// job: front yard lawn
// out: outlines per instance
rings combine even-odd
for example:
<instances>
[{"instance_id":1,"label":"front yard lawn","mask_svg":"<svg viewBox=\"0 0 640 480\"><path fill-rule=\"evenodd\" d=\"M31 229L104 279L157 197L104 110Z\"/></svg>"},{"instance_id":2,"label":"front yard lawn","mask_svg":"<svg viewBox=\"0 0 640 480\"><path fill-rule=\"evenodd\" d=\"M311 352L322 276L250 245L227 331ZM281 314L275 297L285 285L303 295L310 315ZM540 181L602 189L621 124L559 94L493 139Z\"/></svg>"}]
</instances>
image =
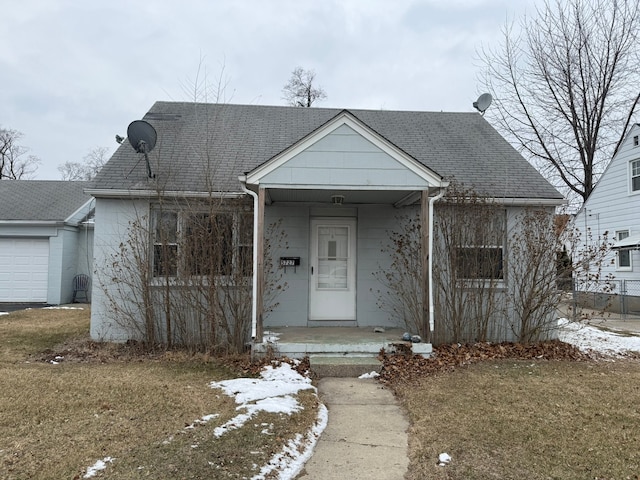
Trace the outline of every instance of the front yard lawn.
<instances>
[{"instance_id":1,"label":"front yard lawn","mask_svg":"<svg viewBox=\"0 0 640 480\"><path fill-rule=\"evenodd\" d=\"M260 412L241 427L217 437L213 431L238 415L235 400L218 389L211 388L210 383L240 376L240 372L203 356L172 352L159 355L144 355L124 346L94 344L88 341L89 310L22 310L0 318L0 479L65 479L83 478L87 474L114 479L147 478L251 478L297 434L307 432L317 421L317 397L312 390L303 390L296 396L304 410L290 414ZM90 467L105 465L105 470L94 470Z\"/></svg>"},{"instance_id":2,"label":"front yard lawn","mask_svg":"<svg viewBox=\"0 0 640 480\"><path fill-rule=\"evenodd\" d=\"M394 388L407 410L410 418L409 446L410 464L407 480L438 479L460 480L511 479L607 480L620 479L638 479L640 472L640 362L630 359L594 361L548 360L489 360L443 373L432 374L415 381L395 383ZM440 453L448 453L453 459L448 466L437 466Z\"/></svg>"}]
</instances>

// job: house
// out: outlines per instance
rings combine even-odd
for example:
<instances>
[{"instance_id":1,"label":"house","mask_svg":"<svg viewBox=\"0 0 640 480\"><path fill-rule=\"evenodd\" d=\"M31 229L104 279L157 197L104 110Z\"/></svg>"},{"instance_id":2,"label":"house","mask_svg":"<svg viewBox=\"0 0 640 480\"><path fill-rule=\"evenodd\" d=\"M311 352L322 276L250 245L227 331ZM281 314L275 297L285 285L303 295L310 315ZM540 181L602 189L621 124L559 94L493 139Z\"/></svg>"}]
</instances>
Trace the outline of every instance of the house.
<instances>
[{"instance_id":1,"label":"house","mask_svg":"<svg viewBox=\"0 0 640 480\"><path fill-rule=\"evenodd\" d=\"M607 295L591 295L596 304L588 305L599 307L607 306L610 310L625 313L632 311L640 311L640 124L633 124L613 158L607 166L594 189L574 218L574 227L582 232L581 241L583 246L592 245L599 241L609 243L612 247L602 264L601 282L596 285L594 281L589 285L576 285L578 289ZM606 277L612 278L608 282L614 290L609 292L605 285ZM609 297L609 293L613 293L614 297Z\"/></svg>"},{"instance_id":2,"label":"house","mask_svg":"<svg viewBox=\"0 0 640 480\"><path fill-rule=\"evenodd\" d=\"M78 274L92 274L93 223L90 219L94 203L92 197L84 192L89 182L18 180L0 180L0 302L62 304L71 302L73 298L73 278Z\"/></svg>"},{"instance_id":3,"label":"house","mask_svg":"<svg viewBox=\"0 0 640 480\"><path fill-rule=\"evenodd\" d=\"M376 292L382 287L375 273L387 271L393 259L381 248L404 214L419 217L424 230L432 234L440 200L453 178L499 206L506 224L515 222L515 213L533 205L551 213L564 198L477 113L451 113L162 102L157 102L143 118L157 131L157 142L146 156L124 141L87 190L96 200L95 265L98 278L94 283L91 334L94 339L121 340L158 334L161 340L187 341L188 330L208 334L217 329L230 330L224 312L233 311L251 320L240 340L260 342L263 330L320 327L408 328L380 305ZM225 288L224 302L213 309L210 304L220 302L220 292L203 302L213 282L228 287L232 275L250 295L240 298L237 289ZM503 261L504 233L496 246L477 245L471 250ZM428 276L430 257L425 254L417 262ZM422 307L433 331L433 314L426 301ZM500 283L507 279L499 266ZM431 295L425 281L423 295ZM509 334L502 333L495 338L507 339Z\"/></svg>"}]
</instances>

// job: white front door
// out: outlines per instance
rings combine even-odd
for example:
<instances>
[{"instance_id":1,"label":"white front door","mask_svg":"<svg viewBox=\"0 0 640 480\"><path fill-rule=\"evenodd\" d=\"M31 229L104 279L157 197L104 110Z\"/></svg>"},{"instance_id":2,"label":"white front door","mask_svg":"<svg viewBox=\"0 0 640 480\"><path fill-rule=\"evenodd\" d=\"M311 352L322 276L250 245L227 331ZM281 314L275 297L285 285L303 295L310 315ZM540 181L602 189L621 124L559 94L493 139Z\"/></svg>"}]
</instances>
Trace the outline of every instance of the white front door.
<instances>
[{"instance_id":1,"label":"white front door","mask_svg":"<svg viewBox=\"0 0 640 480\"><path fill-rule=\"evenodd\" d=\"M352 218L311 218L310 274L310 303L309 320L315 320L352 321L356 319L356 220Z\"/></svg>"}]
</instances>

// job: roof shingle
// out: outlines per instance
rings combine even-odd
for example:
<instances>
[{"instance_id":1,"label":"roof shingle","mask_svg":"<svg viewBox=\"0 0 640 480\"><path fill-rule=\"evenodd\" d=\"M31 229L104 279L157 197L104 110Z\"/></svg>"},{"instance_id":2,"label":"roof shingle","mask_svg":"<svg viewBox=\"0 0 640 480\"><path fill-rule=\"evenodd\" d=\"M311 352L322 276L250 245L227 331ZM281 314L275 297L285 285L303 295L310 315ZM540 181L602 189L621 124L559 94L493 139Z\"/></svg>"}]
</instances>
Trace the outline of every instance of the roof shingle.
<instances>
[{"instance_id":1,"label":"roof shingle","mask_svg":"<svg viewBox=\"0 0 640 480\"><path fill-rule=\"evenodd\" d=\"M148 181L144 157L135 153L127 141L121 145L96 178L93 187L97 189L146 190L157 188L167 191L241 191L237 176L254 169L314 131L340 113L344 109L172 102L156 102L144 118L156 128L158 135L157 145L149 155L152 170L156 175L157 186ZM497 197L562 199L561 195L478 113L453 113L348 109L350 113L384 138L445 179L454 177L468 187L473 187L479 194Z\"/></svg>"},{"instance_id":2,"label":"roof shingle","mask_svg":"<svg viewBox=\"0 0 640 480\"><path fill-rule=\"evenodd\" d=\"M23 180L0 180L0 220L8 221L62 221L66 219L91 199L90 195L84 193L84 189L89 186L91 182L79 181L55 181Z\"/></svg>"}]
</instances>

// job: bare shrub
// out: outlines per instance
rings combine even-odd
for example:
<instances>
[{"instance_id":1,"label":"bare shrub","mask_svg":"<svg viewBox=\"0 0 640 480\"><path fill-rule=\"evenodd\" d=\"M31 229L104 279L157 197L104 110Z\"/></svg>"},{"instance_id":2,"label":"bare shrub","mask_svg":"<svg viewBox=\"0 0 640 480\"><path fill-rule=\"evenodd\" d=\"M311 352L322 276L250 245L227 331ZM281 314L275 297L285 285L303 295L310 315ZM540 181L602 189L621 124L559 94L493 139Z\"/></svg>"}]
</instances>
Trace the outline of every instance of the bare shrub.
<instances>
[{"instance_id":1,"label":"bare shrub","mask_svg":"<svg viewBox=\"0 0 640 480\"><path fill-rule=\"evenodd\" d=\"M171 348L177 345L186 346L195 351L205 351L215 353L239 353L247 348L251 323L253 252L253 215L251 205L244 199L225 200L210 198L196 201L174 201L166 199L151 206L150 215L143 215L130 223L126 239L111 256L101 284L110 305L110 316L113 322L125 331L127 337L142 341L150 348ZM275 304L278 293L286 288L281 276L267 260L265 264L265 310L269 311ZM270 249L286 240L277 222L268 227L265 242L265 258L270 259Z\"/></svg>"},{"instance_id":2,"label":"bare shrub","mask_svg":"<svg viewBox=\"0 0 640 480\"><path fill-rule=\"evenodd\" d=\"M397 229L388 233L389 241L381 250L390 260L390 264L373 273L383 287L376 291L378 305L396 319L397 323L428 338L429 333L433 333L433 344L516 341L523 343L534 343L554 336L557 323L557 310L561 297L558 280L581 285L584 290L597 287L601 290L611 279L601 273L610 247L606 234L583 244L579 230L554 223L555 216L553 208L509 208L478 195L472 190L452 182L446 194L434 210L432 290L434 298L435 332L429 332L423 314L422 232L418 213L399 215Z\"/></svg>"},{"instance_id":3,"label":"bare shrub","mask_svg":"<svg viewBox=\"0 0 640 480\"><path fill-rule=\"evenodd\" d=\"M423 318L423 279L421 261L421 227L420 220L417 214L404 214L397 217L398 230L388 231L389 242L382 246L381 252L390 258L391 262L388 268L381 268L373 273L375 277L383 287L375 291L378 307L388 313L401 326L419 334L425 339L429 335L428 327Z\"/></svg>"},{"instance_id":4,"label":"bare shrub","mask_svg":"<svg viewBox=\"0 0 640 480\"><path fill-rule=\"evenodd\" d=\"M472 342L495 340L503 337L504 303L499 295L499 287L504 283L504 276L506 212L504 207L481 197L471 190L453 183L438 206L434 224L433 272L434 304L436 314L435 343Z\"/></svg>"}]
</instances>

